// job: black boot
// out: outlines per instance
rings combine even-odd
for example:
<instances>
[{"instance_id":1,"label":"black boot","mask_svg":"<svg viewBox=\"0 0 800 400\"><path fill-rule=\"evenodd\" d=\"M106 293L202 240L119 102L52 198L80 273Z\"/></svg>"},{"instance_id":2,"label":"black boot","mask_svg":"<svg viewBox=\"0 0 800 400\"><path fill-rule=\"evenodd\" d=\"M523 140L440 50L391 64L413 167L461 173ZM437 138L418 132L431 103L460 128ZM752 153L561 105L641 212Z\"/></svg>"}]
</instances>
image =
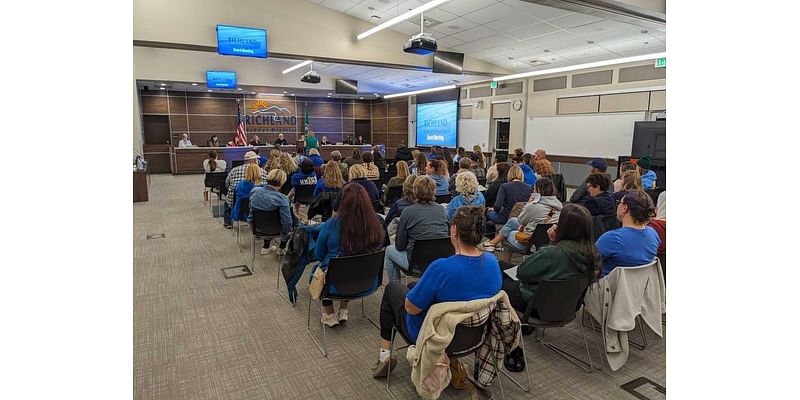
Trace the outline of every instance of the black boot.
<instances>
[{"instance_id":1,"label":"black boot","mask_svg":"<svg viewBox=\"0 0 800 400\"><path fill-rule=\"evenodd\" d=\"M518 347L513 350L506 356L504 360L504 364L505 368L511 372L523 372L525 368L525 361L524 354L521 347Z\"/></svg>"}]
</instances>

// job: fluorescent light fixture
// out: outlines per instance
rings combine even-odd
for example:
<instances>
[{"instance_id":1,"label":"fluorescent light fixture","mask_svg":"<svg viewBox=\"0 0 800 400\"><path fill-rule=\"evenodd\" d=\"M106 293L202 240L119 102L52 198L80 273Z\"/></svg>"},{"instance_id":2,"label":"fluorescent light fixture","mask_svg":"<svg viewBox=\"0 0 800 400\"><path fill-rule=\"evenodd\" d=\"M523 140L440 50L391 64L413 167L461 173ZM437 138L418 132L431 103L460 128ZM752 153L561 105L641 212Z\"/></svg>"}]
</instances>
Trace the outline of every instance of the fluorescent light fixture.
<instances>
[{"instance_id":1,"label":"fluorescent light fixture","mask_svg":"<svg viewBox=\"0 0 800 400\"><path fill-rule=\"evenodd\" d=\"M259 96L284 96L284 94L282 93L258 93ZM254 93L255 95L255 92Z\"/></svg>"},{"instance_id":2,"label":"fluorescent light fixture","mask_svg":"<svg viewBox=\"0 0 800 400\"><path fill-rule=\"evenodd\" d=\"M557 73L566 72L578 70L626 63L642 61L664 57L666 57L666 53L654 53L656 54L651 54L608 60L576 65L529 72L509 75L493 78L493 81L499 81L522 78Z\"/></svg>"},{"instance_id":3,"label":"fluorescent light fixture","mask_svg":"<svg viewBox=\"0 0 800 400\"><path fill-rule=\"evenodd\" d=\"M166 86L166 84L165 83L161 83L160 86Z\"/></svg>"},{"instance_id":4,"label":"fluorescent light fixture","mask_svg":"<svg viewBox=\"0 0 800 400\"><path fill-rule=\"evenodd\" d=\"M240 88L237 88L237 91L241 91L244 89Z\"/></svg>"},{"instance_id":5,"label":"fluorescent light fixture","mask_svg":"<svg viewBox=\"0 0 800 400\"><path fill-rule=\"evenodd\" d=\"M306 60L302 62L293 66L282 71L282 74L286 74L297 69L310 64L314 61L312 60Z\"/></svg>"},{"instance_id":6,"label":"fluorescent light fixture","mask_svg":"<svg viewBox=\"0 0 800 400\"><path fill-rule=\"evenodd\" d=\"M357 36L357 40L361 40L375 33L392 26L409 18L436 7L450 0L434 0L391 19L362 33Z\"/></svg>"},{"instance_id":7,"label":"fluorescent light fixture","mask_svg":"<svg viewBox=\"0 0 800 400\"><path fill-rule=\"evenodd\" d=\"M397 97L413 95L419 94L439 91L456 88L456 85L449 85L445 86L432 88L413 91L409 92L393 94L382 96L386 99Z\"/></svg>"},{"instance_id":8,"label":"fluorescent light fixture","mask_svg":"<svg viewBox=\"0 0 800 400\"><path fill-rule=\"evenodd\" d=\"M192 86L198 86L198 83L192 83Z\"/></svg>"}]
</instances>

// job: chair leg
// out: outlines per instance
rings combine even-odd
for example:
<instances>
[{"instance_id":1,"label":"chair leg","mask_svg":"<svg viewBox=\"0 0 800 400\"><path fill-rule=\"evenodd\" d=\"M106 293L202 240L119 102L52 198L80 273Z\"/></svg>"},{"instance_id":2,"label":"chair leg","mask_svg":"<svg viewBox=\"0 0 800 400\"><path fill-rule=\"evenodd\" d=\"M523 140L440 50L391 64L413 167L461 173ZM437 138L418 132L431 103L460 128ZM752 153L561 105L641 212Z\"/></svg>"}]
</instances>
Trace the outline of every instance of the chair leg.
<instances>
[{"instance_id":1,"label":"chair leg","mask_svg":"<svg viewBox=\"0 0 800 400\"><path fill-rule=\"evenodd\" d=\"M280 283L282 276L282 271L281 269L283 264L283 260L285 256L278 255L278 266L276 284L276 293L294 307L296 306L296 302L292 302L288 297L289 296L283 294L280 289ZM288 287L287 290L288 293Z\"/></svg>"},{"instance_id":2,"label":"chair leg","mask_svg":"<svg viewBox=\"0 0 800 400\"><path fill-rule=\"evenodd\" d=\"M241 226L241 222L239 221L237 221L237 229L236 233L237 245L239 247L240 251L240 253L243 251L240 243Z\"/></svg>"},{"instance_id":3,"label":"chair leg","mask_svg":"<svg viewBox=\"0 0 800 400\"><path fill-rule=\"evenodd\" d=\"M605 355L603 349L605 348L600 346L600 342L598 339L598 333L594 325L594 318L590 315L589 317L591 325L591 330L592 330L595 341L596 348L598 349L599 361L599 366L595 369L601 370L603 369L604 361L603 361ZM585 319L585 306L584 308L582 318L582 323ZM603 342L605 339L603 337Z\"/></svg>"},{"instance_id":4,"label":"chair leg","mask_svg":"<svg viewBox=\"0 0 800 400\"><path fill-rule=\"evenodd\" d=\"M366 318L370 323L378 329L380 330L380 326L373 321L372 319L367 316L366 315L364 309L364 297L362 297L361 300L361 308L362 318Z\"/></svg>"},{"instance_id":5,"label":"chair leg","mask_svg":"<svg viewBox=\"0 0 800 400\"><path fill-rule=\"evenodd\" d=\"M636 325L638 325L639 331L642 338L642 344L633 341L630 334L628 336L628 340L630 345L640 350L645 350L647 346L647 340L643 325L645 324L640 316L636 316Z\"/></svg>"},{"instance_id":6,"label":"chair leg","mask_svg":"<svg viewBox=\"0 0 800 400\"><path fill-rule=\"evenodd\" d=\"M320 320L320 322L322 329L322 346L310 331L310 316L312 299L310 293L308 299L309 303L308 307L307 324L307 328L306 330L308 334L320 350L325 358L327 357L327 353L325 349L325 341L326 337L325 326Z\"/></svg>"},{"instance_id":7,"label":"chair leg","mask_svg":"<svg viewBox=\"0 0 800 400\"><path fill-rule=\"evenodd\" d=\"M521 389L526 392L530 392L531 388L530 375L530 364L527 357L528 354L525 349L524 342L524 337L520 337L520 345L523 352L524 357L526 366L525 365L526 380L527 384L527 388L523 386L516 380L506 372L504 368L498 368L502 373L504 375ZM499 375L497 379L500 379Z\"/></svg>"},{"instance_id":8,"label":"chair leg","mask_svg":"<svg viewBox=\"0 0 800 400\"><path fill-rule=\"evenodd\" d=\"M592 362L591 357L589 357L589 362L583 360L579 357L561 348L550 342L544 340L545 333L545 329L542 329L542 337L537 339L538 341L556 353L574 364L586 372L591 373L594 368ZM588 355L588 343L586 347ZM585 342L585 335L584 340Z\"/></svg>"},{"instance_id":9,"label":"chair leg","mask_svg":"<svg viewBox=\"0 0 800 400\"><path fill-rule=\"evenodd\" d=\"M256 255L255 240L256 242L255 236L253 236L252 241L252 247L251 245L252 251L251 268L251 272L254 276L255 270L255 263Z\"/></svg>"}]
</instances>

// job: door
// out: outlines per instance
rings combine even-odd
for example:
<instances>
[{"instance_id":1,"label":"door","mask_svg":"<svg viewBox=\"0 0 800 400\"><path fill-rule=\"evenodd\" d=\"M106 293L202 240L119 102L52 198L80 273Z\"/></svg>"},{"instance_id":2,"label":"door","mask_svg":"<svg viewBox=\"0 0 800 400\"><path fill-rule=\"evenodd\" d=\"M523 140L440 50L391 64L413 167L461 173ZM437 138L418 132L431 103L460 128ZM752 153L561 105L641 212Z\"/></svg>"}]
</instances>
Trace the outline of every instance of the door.
<instances>
[{"instance_id":1,"label":"door","mask_svg":"<svg viewBox=\"0 0 800 400\"><path fill-rule=\"evenodd\" d=\"M499 151L503 151L508 152L509 148L510 124L510 119L495 119L495 134L496 142L495 149Z\"/></svg>"},{"instance_id":2,"label":"door","mask_svg":"<svg viewBox=\"0 0 800 400\"><path fill-rule=\"evenodd\" d=\"M145 115L143 118L144 144L170 144L170 134L169 117L160 115Z\"/></svg>"},{"instance_id":3,"label":"door","mask_svg":"<svg viewBox=\"0 0 800 400\"><path fill-rule=\"evenodd\" d=\"M355 129L355 134L354 139L356 139L360 136L362 136L365 144L372 144L371 129L371 120L355 120L354 131Z\"/></svg>"}]
</instances>

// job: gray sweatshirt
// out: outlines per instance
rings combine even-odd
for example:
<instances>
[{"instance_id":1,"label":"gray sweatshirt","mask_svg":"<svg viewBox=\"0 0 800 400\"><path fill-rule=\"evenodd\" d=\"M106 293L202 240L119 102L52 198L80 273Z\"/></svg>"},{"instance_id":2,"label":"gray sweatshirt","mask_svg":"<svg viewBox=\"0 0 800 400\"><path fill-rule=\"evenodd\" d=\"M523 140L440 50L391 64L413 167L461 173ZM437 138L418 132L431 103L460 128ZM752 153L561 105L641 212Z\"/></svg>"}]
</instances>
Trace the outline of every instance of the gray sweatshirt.
<instances>
[{"instance_id":1,"label":"gray sweatshirt","mask_svg":"<svg viewBox=\"0 0 800 400\"><path fill-rule=\"evenodd\" d=\"M397 250L406 250L408 259L411 260L415 240L441 239L449 237L449 227L447 218L445 208L439 204L435 203L416 203L403 209L398 223L395 244Z\"/></svg>"},{"instance_id":2,"label":"gray sweatshirt","mask_svg":"<svg viewBox=\"0 0 800 400\"><path fill-rule=\"evenodd\" d=\"M542 196L526 204L519 216L519 223L525 226L524 232L532 234L537 224L544 223L550 224L557 223L563 206L556 196ZM552 215L547 219L551 212L552 209Z\"/></svg>"}]
</instances>

